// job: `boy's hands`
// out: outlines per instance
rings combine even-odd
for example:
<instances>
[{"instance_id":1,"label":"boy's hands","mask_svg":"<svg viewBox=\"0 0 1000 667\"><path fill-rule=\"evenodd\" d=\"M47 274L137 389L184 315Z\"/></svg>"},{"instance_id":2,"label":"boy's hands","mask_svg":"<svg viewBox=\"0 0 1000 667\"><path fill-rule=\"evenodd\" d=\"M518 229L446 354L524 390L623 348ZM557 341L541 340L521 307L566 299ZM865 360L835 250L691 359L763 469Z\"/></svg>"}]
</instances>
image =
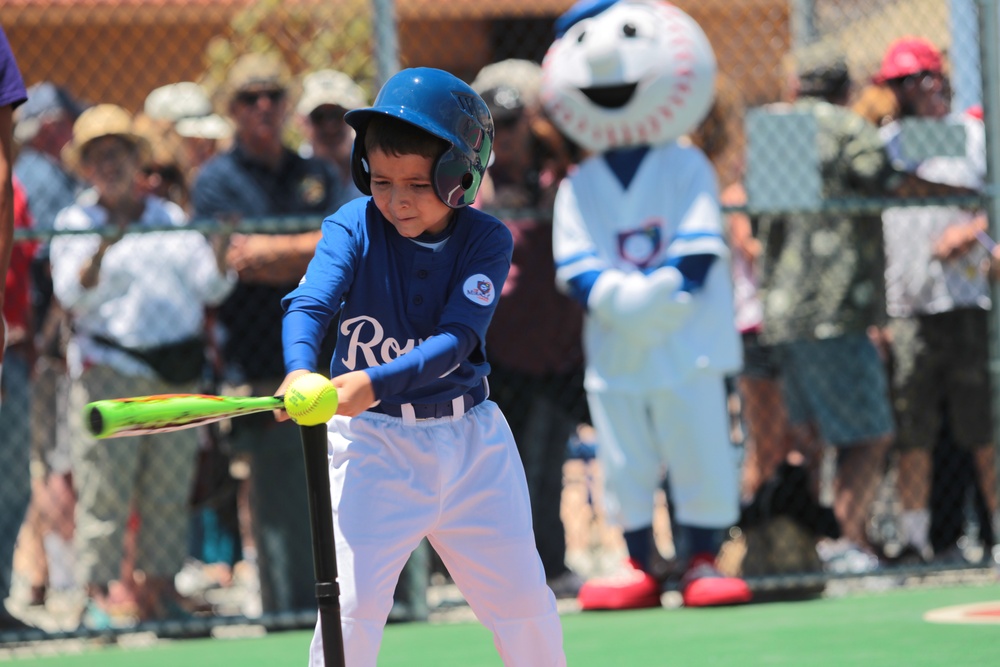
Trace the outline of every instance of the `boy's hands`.
<instances>
[{"instance_id":1,"label":"boy's hands","mask_svg":"<svg viewBox=\"0 0 1000 667\"><path fill-rule=\"evenodd\" d=\"M310 373L311 371L304 369L299 369L288 373L274 394L274 396L283 396L288 388L297 378ZM276 421L281 422L287 421L291 418L284 409L273 410L274 417Z\"/></svg>"},{"instance_id":2,"label":"boy's hands","mask_svg":"<svg viewBox=\"0 0 1000 667\"><path fill-rule=\"evenodd\" d=\"M376 401L370 377L365 371L352 371L336 377L331 380L337 391L339 400L337 414L344 416L353 417L368 409Z\"/></svg>"},{"instance_id":3,"label":"boy's hands","mask_svg":"<svg viewBox=\"0 0 1000 667\"><path fill-rule=\"evenodd\" d=\"M370 407L375 401L374 393L370 378L364 371L353 371L333 378L332 382L338 393L338 406L336 414L351 417L356 416ZM304 369L300 369L289 372L273 395L278 396L284 395L285 391L297 378L312 372ZM291 419L284 408L273 412L276 421L282 422Z\"/></svg>"}]
</instances>

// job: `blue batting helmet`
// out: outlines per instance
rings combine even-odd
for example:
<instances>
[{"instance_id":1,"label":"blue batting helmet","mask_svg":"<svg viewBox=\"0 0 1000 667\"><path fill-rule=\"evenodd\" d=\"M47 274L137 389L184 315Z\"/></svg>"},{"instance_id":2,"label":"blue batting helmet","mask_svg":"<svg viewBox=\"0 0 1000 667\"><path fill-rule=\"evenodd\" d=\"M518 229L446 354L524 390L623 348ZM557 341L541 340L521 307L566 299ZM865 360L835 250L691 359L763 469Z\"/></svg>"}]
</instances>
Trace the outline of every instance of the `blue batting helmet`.
<instances>
[{"instance_id":1,"label":"blue batting helmet","mask_svg":"<svg viewBox=\"0 0 1000 667\"><path fill-rule=\"evenodd\" d=\"M494 135L494 125L486 104L470 86L448 72L432 68L412 68L403 70L393 76L384 84L371 107L352 110L345 115L345 121L355 129L356 136L352 152L352 177L357 186L364 194L371 194L370 177L364 146L366 129L372 116L376 114L386 115L405 121L449 143L450 147L436 161L432 169L432 181L439 198L451 208L461 208L474 202L491 153Z\"/></svg>"}]
</instances>

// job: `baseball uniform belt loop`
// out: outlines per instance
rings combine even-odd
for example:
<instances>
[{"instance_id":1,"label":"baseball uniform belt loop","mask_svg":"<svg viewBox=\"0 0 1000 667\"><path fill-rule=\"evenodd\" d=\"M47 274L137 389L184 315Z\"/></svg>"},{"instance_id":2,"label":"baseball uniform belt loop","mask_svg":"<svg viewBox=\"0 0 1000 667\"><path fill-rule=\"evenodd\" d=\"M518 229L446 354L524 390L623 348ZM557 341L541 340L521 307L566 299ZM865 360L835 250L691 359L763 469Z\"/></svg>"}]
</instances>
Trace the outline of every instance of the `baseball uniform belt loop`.
<instances>
[{"instance_id":1,"label":"baseball uniform belt loop","mask_svg":"<svg viewBox=\"0 0 1000 667\"><path fill-rule=\"evenodd\" d=\"M450 400L437 403L417 404L412 403L400 404L381 403L370 408L369 411L375 412L403 419L407 422L414 420L432 419L461 416L486 399L487 391L484 385L480 384L467 393Z\"/></svg>"}]
</instances>

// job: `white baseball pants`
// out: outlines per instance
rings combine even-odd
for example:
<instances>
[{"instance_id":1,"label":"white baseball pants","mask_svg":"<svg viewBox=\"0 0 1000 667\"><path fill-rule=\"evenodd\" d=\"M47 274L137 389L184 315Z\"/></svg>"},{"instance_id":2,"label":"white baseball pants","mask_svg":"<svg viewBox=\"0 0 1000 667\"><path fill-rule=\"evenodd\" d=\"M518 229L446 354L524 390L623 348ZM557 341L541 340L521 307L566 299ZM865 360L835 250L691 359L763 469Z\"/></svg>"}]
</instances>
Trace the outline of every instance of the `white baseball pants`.
<instances>
[{"instance_id":1,"label":"white baseball pants","mask_svg":"<svg viewBox=\"0 0 1000 667\"><path fill-rule=\"evenodd\" d=\"M496 404L487 400L462 416L423 420L406 426L400 418L367 412L355 418L335 417L328 426L331 487L346 664L352 667L375 667L396 581L410 553L426 535L481 623L493 633L495 645L504 665L522 667L564 667L561 625L554 596L547 585L533 537L528 493L523 469L510 429ZM321 635L317 626L310 649L310 667L323 667Z\"/></svg>"},{"instance_id":2,"label":"white baseball pants","mask_svg":"<svg viewBox=\"0 0 1000 667\"><path fill-rule=\"evenodd\" d=\"M670 510L678 523L702 527L728 527L737 521L739 512L738 453L729 436L725 389L722 377L714 375L695 375L678 388L650 390L644 393L588 392L588 402L598 441L597 454L604 476L606 505L609 519L627 531L652 525L654 495L665 472L669 471L673 505Z\"/></svg>"}]
</instances>

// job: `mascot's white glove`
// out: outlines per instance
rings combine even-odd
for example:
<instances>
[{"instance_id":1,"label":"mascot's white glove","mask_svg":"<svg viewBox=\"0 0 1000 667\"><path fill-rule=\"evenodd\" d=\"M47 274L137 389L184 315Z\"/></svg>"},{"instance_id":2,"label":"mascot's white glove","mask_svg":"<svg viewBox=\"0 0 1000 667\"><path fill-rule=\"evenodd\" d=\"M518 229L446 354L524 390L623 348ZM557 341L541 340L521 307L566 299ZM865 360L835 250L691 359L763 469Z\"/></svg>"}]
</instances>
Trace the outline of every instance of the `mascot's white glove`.
<instances>
[{"instance_id":1,"label":"mascot's white glove","mask_svg":"<svg viewBox=\"0 0 1000 667\"><path fill-rule=\"evenodd\" d=\"M675 267L662 267L648 275L637 272L627 273L613 269L605 270L593 285L588 301L588 307L592 315L601 323L641 345L649 345L662 339L663 334L671 332L680 326L690 309L690 294L677 291L684 279Z\"/></svg>"},{"instance_id":2,"label":"mascot's white glove","mask_svg":"<svg viewBox=\"0 0 1000 667\"><path fill-rule=\"evenodd\" d=\"M693 300L691 293L679 290L679 285L683 282L683 278L678 270L673 267L664 267L653 272L653 276L661 272L669 272L675 274L678 278L678 286L672 292L657 300L653 305L653 311L650 319L649 326L662 336L670 334L680 328L687 320L692 312Z\"/></svg>"}]
</instances>

